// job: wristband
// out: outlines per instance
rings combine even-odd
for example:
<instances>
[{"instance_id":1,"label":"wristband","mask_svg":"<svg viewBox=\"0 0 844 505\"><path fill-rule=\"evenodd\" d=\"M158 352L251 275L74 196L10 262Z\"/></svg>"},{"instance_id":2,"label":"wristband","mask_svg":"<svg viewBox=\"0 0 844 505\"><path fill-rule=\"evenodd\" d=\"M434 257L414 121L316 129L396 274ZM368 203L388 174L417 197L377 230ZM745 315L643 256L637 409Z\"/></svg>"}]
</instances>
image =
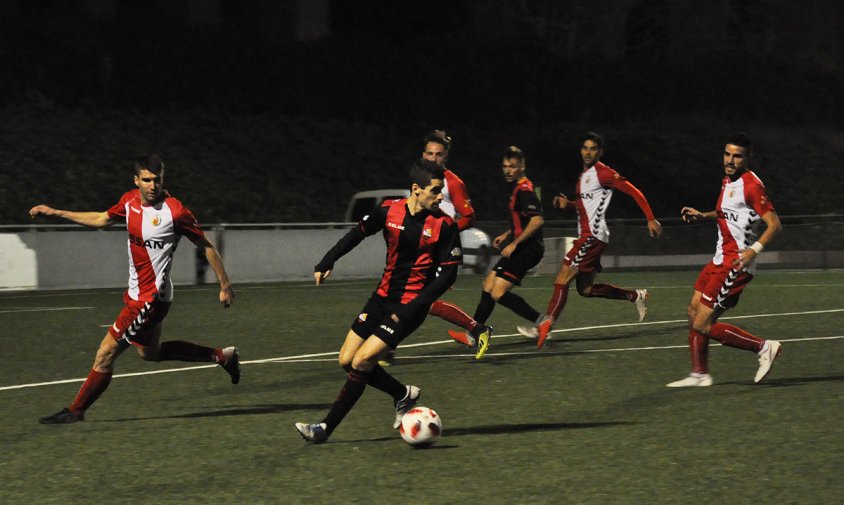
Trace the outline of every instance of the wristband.
<instances>
[{"instance_id":1,"label":"wristband","mask_svg":"<svg viewBox=\"0 0 844 505\"><path fill-rule=\"evenodd\" d=\"M757 255L761 253L763 251L764 247L760 242L756 241L751 245L748 248L754 250Z\"/></svg>"}]
</instances>

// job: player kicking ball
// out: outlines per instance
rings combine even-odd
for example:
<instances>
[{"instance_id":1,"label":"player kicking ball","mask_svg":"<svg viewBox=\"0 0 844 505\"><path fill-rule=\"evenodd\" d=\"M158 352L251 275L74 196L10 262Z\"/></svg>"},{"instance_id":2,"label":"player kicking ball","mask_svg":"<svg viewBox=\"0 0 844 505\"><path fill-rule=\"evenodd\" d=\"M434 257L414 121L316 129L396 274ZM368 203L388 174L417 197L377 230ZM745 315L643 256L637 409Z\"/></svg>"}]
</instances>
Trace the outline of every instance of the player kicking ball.
<instances>
[{"instance_id":1,"label":"player kicking ball","mask_svg":"<svg viewBox=\"0 0 844 505\"><path fill-rule=\"evenodd\" d=\"M391 395L395 409L394 429L399 429L402 417L417 403L420 396L420 388L401 383L378 363L424 322L431 306L455 281L462 258L458 227L453 219L438 209L443 198L444 172L442 167L431 161L420 159L410 169L411 195L405 199L387 201L343 236L315 267L314 276L317 286L326 280L337 261L369 236L381 231L387 246L386 263L381 280L348 332L339 353L339 363L347 373L347 379L326 416L317 423L295 423L294 427L306 441L318 444L326 442L361 396L368 385Z\"/></svg>"}]
</instances>

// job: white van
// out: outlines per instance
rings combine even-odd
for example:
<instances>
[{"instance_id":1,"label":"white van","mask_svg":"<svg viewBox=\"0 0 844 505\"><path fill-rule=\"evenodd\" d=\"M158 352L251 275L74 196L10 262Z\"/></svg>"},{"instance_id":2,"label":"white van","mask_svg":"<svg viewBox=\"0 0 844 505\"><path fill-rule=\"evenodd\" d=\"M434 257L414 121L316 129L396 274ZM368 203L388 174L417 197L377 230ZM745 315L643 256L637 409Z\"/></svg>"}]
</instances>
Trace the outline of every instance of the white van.
<instances>
[{"instance_id":1,"label":"white van","mask_svg":"<svg viewBox=\"0 0 844 505\"><path fill-rule=\"evenodd\" d=\"M490 267L492 252L490 236L476 228L470 228L461 232L460 236L464 258L464 267L472 268L475 273L485 274ZM409 189L383 189L354 193L348 205L344 220L345 222L356 223L379 205L386 200L406 198L410 195Z\"/></svg>"}]
</instances>

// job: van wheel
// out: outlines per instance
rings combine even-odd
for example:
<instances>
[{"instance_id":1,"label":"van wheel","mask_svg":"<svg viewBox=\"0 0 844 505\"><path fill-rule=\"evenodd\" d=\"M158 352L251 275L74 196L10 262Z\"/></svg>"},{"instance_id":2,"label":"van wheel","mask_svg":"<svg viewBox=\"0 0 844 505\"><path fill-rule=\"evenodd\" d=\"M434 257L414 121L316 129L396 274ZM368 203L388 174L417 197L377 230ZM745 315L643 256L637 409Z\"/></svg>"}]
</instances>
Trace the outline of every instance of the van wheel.
<instances>
[{"instance_id":1,"label":"van wheel","mask_svg":"<svg viewBox=\"0 0 844 505\"><path fill-rule=\"evenodd\" d=\"M486 274L490 266L491 260L491 252L489 247L485 246L481 246L478 251L476 258L476 262L473 268L474 273L479 274Z\"/></svg>"}]
</instances>

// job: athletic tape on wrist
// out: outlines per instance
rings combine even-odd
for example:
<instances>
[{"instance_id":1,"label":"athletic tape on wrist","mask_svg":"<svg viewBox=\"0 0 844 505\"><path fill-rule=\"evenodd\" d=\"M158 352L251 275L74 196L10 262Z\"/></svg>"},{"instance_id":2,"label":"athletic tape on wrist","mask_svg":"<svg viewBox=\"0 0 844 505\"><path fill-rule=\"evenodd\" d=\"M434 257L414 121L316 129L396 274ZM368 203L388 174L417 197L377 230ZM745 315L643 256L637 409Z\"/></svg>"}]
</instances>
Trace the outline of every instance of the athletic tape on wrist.
<instances>
[{"instance_id":1,"label":"athletic tape on wrist","mask_svg":"<svg viewBox=\"0 0 844 505\"><path fill-rule=\"evenodd\" d=\"M749 245L749 249L751 249L755 251L757 255L761 253L763 251L764 247L760 242L756 241L750 247Z\"/></svg>"}]
</instances>

